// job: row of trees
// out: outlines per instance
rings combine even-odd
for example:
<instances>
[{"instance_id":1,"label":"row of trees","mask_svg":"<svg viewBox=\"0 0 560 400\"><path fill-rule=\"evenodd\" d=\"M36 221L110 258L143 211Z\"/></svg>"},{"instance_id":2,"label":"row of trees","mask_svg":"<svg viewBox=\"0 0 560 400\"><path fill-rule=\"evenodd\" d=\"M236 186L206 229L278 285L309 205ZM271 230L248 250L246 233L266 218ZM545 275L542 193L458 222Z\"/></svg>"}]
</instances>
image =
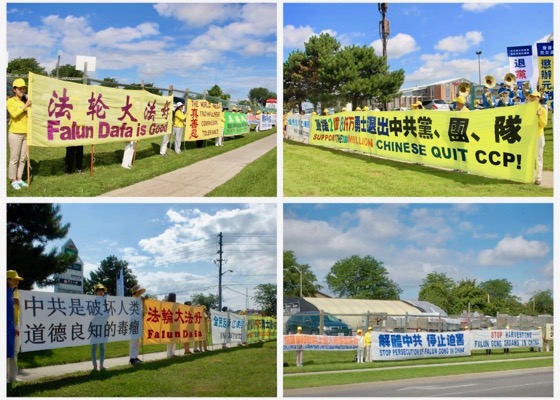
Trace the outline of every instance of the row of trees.
<instances>
[{"instance_id":1,"label":"row of trees","mask_svg":"<svg viewBox=\"0 0 560 400\"><path fill-rule=\"evenodd\" d=\"M284 101L286 109L298 108L301 112L301 103L307 101L329 107L334 106L339 102L351 102L353 108L371 103L376 104L382 109L398 92L404 81L404 69L390 72L385 58L375 54L373 47L352 45L344 47L333 37L327 33L323 33L319 36L313 36L304 45L304 51L297 50L289 54L288 59L284 62L283 73Z\"/></svg>"},{"instance_id":2,"label":"row of trees","mask_svg":"<svg viewBox=\"0 0 560 400\"><path fill-rule=\"evenodd\" d=\"M76 262L77 256L61 252L56 249L47 251L47 246L49 242L66 238L70 228L70 223L63 224L59 206L50 204L7 203L7 269L16 270L24 279L19 285L20 289L27 290L32 290L34 286L43 287L55 285L54 274L65 272L68 268ZM84 277L84 294L94 294L93 287L100 282L107 288L109 294L116 294L117 290L116 276L119 271L124 271L124 278L125 296L131 296L130 288L140 283L130 268L127 261L118 259L115 255L110 255L102 261L97 269L90 273L90 277ZM276 285L270 284L261 284L256 287L253 299L265 315L276 315L277 291ZM192 305L204 305L209 309L217 309L219 303L217 295L198 293L192 296ZM155 294L150 294L148 287L148 292L144 297L156 299Z\"/></svg>"},{"instance_id":3,"label":"row of trees","mask_svg":"<svg viewBox=\"0 0 560 400\"><path fill-rule=\"evenodd\" d=\"M9 61L6 73L16 75L26 75L30 72L40 75L55 77L74 78L84 78L84 71L77 70L74 65L68 64L62 65L48 73L45 68L41 66L35 58L19 58ZM259 105L264 107L267 99L273 98L277 99L277 94L262 87L257 87L250 90L248 94L248 100L243 100L239 103L246 105ZM159 95L163 95L162 91L154 87L154 83L132 83L126 85L127 89L141 89L142 87L148 92ZM207 91L208 96L212 97L219 101L220 99L227 100L231 100L231 95L223 92L219 85L215 85ZM99 85L107 87L115 87L120 86L115 78L105 77Z\"/></svg>"},{"instance_id":4,"label":"row of trees","mask_svg":"<svg viewBox=\"0 0 560 400\"><path fill-rule=\"evenodd\" d=\"M538 292L524 304L520 298L512 294L513 285L506 279L494 279L478 283L473 279L464 279L456 282L445 274L439 273L429 273L421 284L418 299L438 306L451 315L461 314L470 307L471 311L493 316L498 313L514 315L523 314L531 315L546 314L553 315L553 301L551 289ZM326 276L326 280L329 290L339 297L358 299L399 300L402 290L399 285L388 277L388 272L381 262L370 256L361 257L354 255L336 262ZM300 296L300 278L302 283L301 288L304 297L312 297L323 288L308 264L299 264L293 251L283 251L283 280L285 296Z\"/></svg>"}]
</instances>

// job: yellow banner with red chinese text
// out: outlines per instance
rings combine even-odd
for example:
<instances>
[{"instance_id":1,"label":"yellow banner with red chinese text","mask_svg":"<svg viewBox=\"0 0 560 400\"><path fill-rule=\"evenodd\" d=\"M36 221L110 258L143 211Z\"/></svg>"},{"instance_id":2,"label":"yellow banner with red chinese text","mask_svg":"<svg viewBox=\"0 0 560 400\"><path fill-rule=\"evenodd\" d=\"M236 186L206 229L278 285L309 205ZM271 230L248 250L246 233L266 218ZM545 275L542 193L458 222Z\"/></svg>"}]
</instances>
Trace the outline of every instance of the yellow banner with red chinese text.
<instances>
[{"instance_id":1,"label":"yellow banner with red chinese text","mask_svg":"<svg viewBox=\"0 0 560 400\"><path fill-rule=\"evenodd\" d=\"M221 103L214 104L206 100L195 100L187 99L187 122L184 137L185 141L189 141L204 140L219 137L222 133L224 125L222 118L222 107Z\"/></svg>"},{"instance_id":2,"label":"yellow banner with red chinese text","mask_svg":"<svg viewBox=\"0 0 560 400\"><path fill-rule=\"evenodd\" d=\"M385 158L462 171L478 175L527 183L533 182L535 165L535 151L537 132L537 102L514 106L466 112L453 111L445 112L428 110L394 111L385 112L377 111L344 112L326 116L312 116L310 138L309 143L333 148L358 151Z\"/></svg>"},{"instance_id":3,"label":"yellow banner with red chinese text","mask_svg":"<svg viewBox=\"0 0 560 400\"><path fill-rule=\"evenodd\" d=\"M154 344L183 343L197 341L206 340L208 332L208 319L206 315L204 306L192 306L176 303L148 299L144 300L143 337L144 344Z\"/></svg>"},{"instance_id":4,"label":"yellow banner with red chinese text","mask_svg":"<svg viewBox=\"0 0 560 400\"><path fill-rule=\"evenodd\" d=\"M29 94L32 104L28 116L28 142L29 146L54 147L63 147L150 139L172 132L172 96L159 96L143 90L129 90L70 82L29 73Z\"/></svg>"}]
</instances>

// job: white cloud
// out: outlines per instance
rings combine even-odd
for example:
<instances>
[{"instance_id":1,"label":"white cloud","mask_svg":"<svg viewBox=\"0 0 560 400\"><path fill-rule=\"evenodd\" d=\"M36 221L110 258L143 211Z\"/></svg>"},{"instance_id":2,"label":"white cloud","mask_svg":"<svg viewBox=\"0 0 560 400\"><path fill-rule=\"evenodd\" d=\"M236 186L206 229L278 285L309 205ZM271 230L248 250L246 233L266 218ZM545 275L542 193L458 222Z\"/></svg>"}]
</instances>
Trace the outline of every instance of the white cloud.
<instances>
[{"instance_id":1,"label":"white cloud","mask_svg":"<svg viewBox=\"0 0 560 400\"><path fill-rule=\"evenodd\" d=\"M552 260L551 260L540 270L540 274L551 279L552 281L553 276L554 264Z\"/></svg>"},{"instance_id":2,"label":"white cloud","mask_svg":"<svg viewBox=\"0 0 560 400\"><path fill-rule=\"evenodd\" d=\"M413 52L420 50L420 48L417 44L416 40L412 36L403 33L399 33L388 40L387 45L387 53L388 59L397 59ZM383 55L382 46L382 41L383 40L379 39L370 44L375 50L376 55Z\"/></svg>"},{"instance_id":3,"label":"white cloud","mask_svg":"<svg viewBox=\"0 0 560 400\"><path fill-rule=\"evenodd\" d=\"M527 240L521 236L515 237L506 237L499 241L495 248L491 249L486 249L479 253L478 262L480 266L496 266L511 265L524 260L537 259L542 258L547 255L550 249L544 242Z\"/></svg>"},{"instance_id":4,"label":"white cloud","mask_svg":"<svg viewBox=\"0 0 560 400\"><path fill-rule=\"evenodd\" d=\"M536 225L527 229L526 232L528 235L532 235L542 233L546 233L550 231L550 227L546 225L541 224L537 224L539 225Z\"/></svg>"},{"instance_id":5,"label":"white cloud","mask_svg":"<svg viewBox=\"0 0 560 400\"><path fill-rule=\"evenodd\" d=\"M480 13L492 8L498 5L499 4L493 3L466 3L462 5L462 9L466 11L472 11L470 12Z\"/></svg>"},{"instance_id":6,"label":"white cloud","mask_svg":"<svg viewBox=\"0 0 560 400\"><path fill-rule=\"evenodd\" d=\"M163 3L154 5L154 9L162 16L175 18L186 23L190 27L199 28L217 22L222 23L236 15L240 12L240 6L233 4L225 4L213 3L209 4L199 3L188 4L172 3Z\"/></svg>"},{"instance_id":7,"label":"white cloud","mask_svg":"<svg viewBox=\"0 0 560 400\"><path fill-rule=\"evenodd\" d=\"M454 36L450 36L440 40L435 46L436 49L447 52L458 53L462 53L473 47L478 45L484 40L481 32L475 31L469 31L464 35Z\"/></svg>"}]
</instances>

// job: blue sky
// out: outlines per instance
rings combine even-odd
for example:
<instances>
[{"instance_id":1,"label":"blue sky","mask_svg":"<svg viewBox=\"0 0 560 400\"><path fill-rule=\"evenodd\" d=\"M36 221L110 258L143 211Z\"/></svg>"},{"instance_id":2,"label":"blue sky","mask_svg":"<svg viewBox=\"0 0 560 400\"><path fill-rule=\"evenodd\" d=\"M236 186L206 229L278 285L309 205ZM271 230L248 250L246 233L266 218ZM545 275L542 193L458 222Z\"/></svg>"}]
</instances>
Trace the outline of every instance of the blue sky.
<instances>
[{"instance_id":1,"label":"blue sky","mask_svg":"<svg viewBox=\"0 0 560 400\"><path fill-rule=\"evenodd\" d=\"M212 261L218 258L218 233L223 232L223 258L227 260L223 267L223 272L231 270L223 274L223 305L235 309L245 309L248 290L250 308L256 307L252 298L255 286L262 283L277 284L276 273L277 243L276 224L276 204L114 204L60 203L63 222L72 224L66 239L49 243L49 248L55 247L59 249L69 238L74 242L85 265L84 269L86 277L100 266L101 261L111 255L127 262L141 285L160 299L169 292L176 292L179 302L190 300L194 293L218 294L218 266Z\"/></svg>"},{"instance_id":2,"label":"blue sky","mask_svg":"<svg viewBox=\"0 0 560 400\"><path fill-rule=\"evenodd\" d=\"M513 294L527 301L535 291L553 289L553 204L525 204L497 203L490 204L284 204L284 250L293 250L299 263L309 265L326 293L330 293L324 278L336 261L355 255L363 256L370 255L383 262L389 273L389 277L403 289L400 299L416 299L423 279L431 272L444 273L457 282L463 279L476 279L478 283L493 279L508 279L513 285Z\"/></svg>"},{"instance_id":3,"label":"blue sky","mask_svg":"<svg viewBox=\"0 0 560 400\"><path fill-rule=\"evenodd\" d=\"M89 74L92 78L101 79L110 77L124 83L139 83L143 80L158 87L167 88L172 85L179 90L187 89L199 93L218 85L235 100L246 99L250 89L260 86L277 93L277 9L276 4L210 3L164 3L160 4L140 3L7 3L7 48L10 59L35 57L48 72L56 68L57 56L61 55L61 64L75 64L76 55L96 56L97 70Z\"/></svg>"},{"instance_id":4,"label":"blue sky","mask_svg":"<svg viewBox=\"0 0 560 400\"><path fill-rule=\"evenodd\" d=\"M403 89L438 81L462 77L478 82L479 72L476 51L482 51L480 63L482 77L491 73L500 82L509 70L506 48L510 46L533 45L538 42L544 42L553 31L553 3L543 3L389 3L386 17L390 22L390 33L388 45L388 62L391 70L404 69L405 75ZM363 3L297 4L285 3L283 18L283 57L285 61L289 53L297 49L303 50L310 36L326 32L332 35L343 45L373 46L377 54L382 55L382 47L379 31L380 14L376 3Z\"/></svg>"}]
</instances>

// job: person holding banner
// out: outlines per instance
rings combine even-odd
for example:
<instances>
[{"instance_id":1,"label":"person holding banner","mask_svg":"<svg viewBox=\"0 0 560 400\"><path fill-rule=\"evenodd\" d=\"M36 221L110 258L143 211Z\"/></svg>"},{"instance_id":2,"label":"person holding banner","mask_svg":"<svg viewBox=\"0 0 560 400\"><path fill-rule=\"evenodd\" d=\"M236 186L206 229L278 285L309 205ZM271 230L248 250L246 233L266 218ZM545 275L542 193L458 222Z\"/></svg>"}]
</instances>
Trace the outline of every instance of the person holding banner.
<instances>
[{"instance_id":1,"label":"person holding banner","mask_svg":"<svg viewBox=\"0 0 560 400\"><path fill-rule=\"evenodd\" d=\"M223 146L224 135L225 121L225 109L222 108L222 110L220 114L220 134L219 136L215 138L215 146Z\"/></svg>"},{"instance_id":2,"label":"person holding banner","mask_svg":"<svg viewBox=\"0 0 560 400\"><path fill-rule=\"evenodd\" d=\"M176 347L176 343L168 343L167 346L167 358L169 358L176 357L175 353ZM176 294L174 293L169 293L167 297L163 301L175 303L176 301Z\"/></svg>"},{"instance_id":3,"label":"person holding banner","mask_svg":"<svg viewBox=\"0 0 560 400\"><path fill-rule=\"evenodd\" d=\"M536 152L536 166L535 179L534 183L537 185L541 185L542 180L543 160L543 155L545 143L544 129L547 125L548 119L548 113L547 109L540 104L541 93L537 90L533 90L527 97L527 102L537 102L539 103L537 111L538 123L537 139Z\"/></svg>"},{"instance_id":4,"label":"person holding banner","mask_svg":"<svg viewBox=\"0 0 560 400\"><path fill-rule=\"evenodd\" d=\"M358 328L356 337L358 346L357 349L357 353L356 362L359 363L363 363L363 357L365 345L364 338L362 335L362 330Z\"/></svg>"},{"instance_id":5,"label":"person holding banner","mask_svg":"<svg viewBox=\"0 0 560 400\"><path fill-rule=\"evenodd\" d=\"M183 103L179 101L176 105L175 110L173 114L173 134L175 138L174 143L175 153L180 154L181 152L181 146L183 138L184 131L186 124L186 116L183 110Z\"/></svg>"},{"instance_id":6,"label":"person holding banner","mask_svg":"<svg viewBox=\"0 0 560 400\"><path fill-rule=\"evenodd\" d=\"M135 146L137 142L135 141L130 141L125 147L122 161L121 166L126 169L130 169L132 168L132 164L134 153Z\"/></svg>"},{"instance_id":7,"label":"person holding banner","mask_svg":"<svg viewBox=\"0 0 560 400\"><path fill-rule=\"evenodd\" d=\"M103 284L99 283L94 286L94 295L101 298L98 301L102 304L104 301L103 297L105 296L107 289ZM99 343L99 370L103 371L103 370L107 369L103 366L105 355L105 343ZM91 346L91 354L93 366L93 370L96 371L98 370L97 363L97 350L98 344L94 343Z\"/></svg>"},{"instance_id":8,"label":"person holding banner","mask_svg":"<svg viewBox=\"0 0 560 400\"><path fill-rule=\"evenodd\" d=\"M69 174L74 173L74 165L77 173L83 173L83 160L84 146L66 146L65 167L65 172Z\"/></svg>"},{"instance_id":9,"label":"person holding banner","mask_svg":"<svg viewBox=\"0 0 560 400\"><path fill-rule=\"evenodd\" d=\"M129 352L130 364L134 366L135 365L142 362L138 357L139 355L139 351L141 338L130 339ZM132 294L132 297L137 298L141 296L147 291L139 285L135 285L131 290Z\"/></svg>"},{"instance_id":10,"label":"person holding banner","mask_svg":"<svg viewBox=\"0 0 560 400\"><path fill-rule=\"evenodd\" d=\"M299 347L297 351L296 349L296 366L299 367L303 367L303 351L302 347ZM300 339L301 339L302 333L302 327L298 325L297 330L296 337ZM296 342L297 344L297 339Z\"/></svg>"},{"instance_id":11,"label":"person holding banner","mask_svg":"<svg viewBox=\"0 0 560 400\"><path fill-rule=\"evenodd\" d=\"M9 116L8 131L8 139L10 151L10 157L8 170L8 174L13 189L18 190L29 185L21 179L26 165L26 160L28 156L27 141L27 134L28 110L31 105L31 100L26 96L27 85L23 79L18 78L13 81L12 88L14 95L7 100L6 105Z\"/></svg>"},{"instance_id":12,"label":"person holding banner","mask_svg":"<svg viewBox=\"0 0 560 400\"><path fill-rule=\"evenodd\" d=\"M372 360L372 345L371 334L373 327L369 326L367 331L364 336L365 354L365 362L371 362Z\"/></svg>"},{"instance_id":13,"label":"person holding banner","mask_svg":"<svg viewBox=\"0 0 560 400\"><path fill-rule=\"evenodd\" d=\"M162 135L162 142L160 146L160 155L163 156L167 156L166 152L171 134L165 133L167 134ZM176 110L172 113L175 114L176 111L179 103L175 104L174 105L174 110ZM173 124L175 120L174 116L173 115ZM175 126L173 126L174 130Z\"/></svg>"},{"instance_id":14,"label":"person holding banner","mask_svg":"<svg viewBox=\"0 0 560 400\"><path fill-rule=\"evenodd\" d=\"M189 355L191 354L190 347L190 341L186 341L183 343L184 351L184 355ZM185 301L183 305L192 306L192 302L190 301Z\"/></svg>"},{"instance_id":15,"label":"person holding banner","mask_svg":"<svg viewBox=\"0 0 560 400\"><path fill-rule=\"evenodd\" d=\"M8 270L7 273L7 377L8 383L20 381L17 377L18 373L17 360L17 356L19 349L20 338L19 319L19 298L16 296L18 283L24 279L14 270Z\"/></svg>"},{"instance_id":16,"label":"person holding banner","mask_svg":"<svg viewBox=\"0 0 560 400\"><path fill-rule=\"evenodd\" d=\"M466 112L470 111L468 107L465 104L466 102L464 97L462 96L458 96L456 100L456 103L457 111Z\"/></svg>"}]
</instances>

